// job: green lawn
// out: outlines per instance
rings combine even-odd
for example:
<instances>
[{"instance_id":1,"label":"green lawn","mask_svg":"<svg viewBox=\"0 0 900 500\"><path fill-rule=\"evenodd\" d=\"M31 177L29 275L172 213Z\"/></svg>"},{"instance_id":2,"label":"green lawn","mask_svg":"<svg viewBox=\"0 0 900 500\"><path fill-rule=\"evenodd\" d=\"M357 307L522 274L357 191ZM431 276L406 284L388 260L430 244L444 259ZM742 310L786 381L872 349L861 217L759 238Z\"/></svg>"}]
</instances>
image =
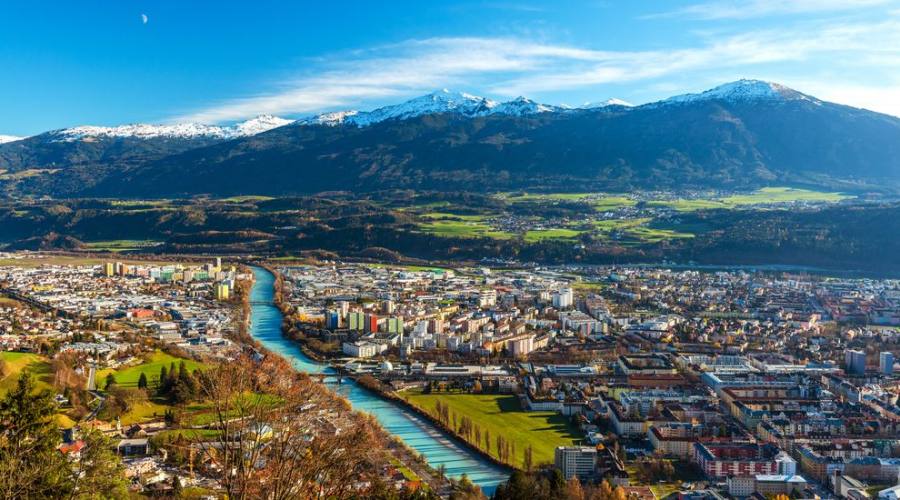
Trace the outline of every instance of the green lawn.
<instances>
[{"instance_id":1,"label":"green lawn","mask_svg":"<svg viewBox=\"0 0 900 500\"><path fill-rule=\"evenodd\" d=\"M105 382L105 378L109 373L113 373L117 384L122 387L136 387L141 373L145 373L151 388L155 383L159 377L161 367L165 366L168 370L173 362L177 370L181 361L185 362L186 368L190 371L197 369L204 369L206 366L204 364L188 359L177 358L161 351L155 351L148 360L138 365L127 367L117 370L108 369L99 371L95 376L98 387L99 389Z\"/></svg>"},{"instance_id":2,"label":"green lawn","mask_svg":"<svg viewBox=\"0 0 900 500\"><path fill-rule=\"evenodd\" d=\"M0 352L0 357L5 363L5 373L0 382L0 395L4 394L17 385L20 374L25 370L32 374L38 388L41 389L50 388L52 381L51 367L49 362L45 357L32 353L10 352Z\"/></svg>"},{"instance_id":3,"label":"green lawn","mask_svg":"<svg viewBox=\"0 0 900 500\"><path fill-rule=\"evenodd\" d=\"M148 420L157 420L163 417L166 410L171 406L158 402L150 400L144 402L130 405L128 411L120 416L123 425L129 425L142 422Z\"/></svg>"},{"instance_id":4,"label":"green lawn","mask_svg":"<svg viewBox=\"0 0 900 500\"><path fill-rule=\"evenodd\" d=\"M524 449L532 445L534 464L553 463L554 451L557 446L578 444L583 439L576 427L570 424L567 418L554 412L526 412L521 409L517 396L505 394L491 394L441 393L423 394L419 389L402 392L400 397L408 397L409 402L429 412L434 410L436 401L440 400L448 405L452 412L460 416L466 415L484 431L489 431L491 438L490 454L496 457L496 437L502 435L515 445L515 453L511 458L515 465L523 467ZM480 448L484 449L483 436Z\"/></svg>"}]
</instances>

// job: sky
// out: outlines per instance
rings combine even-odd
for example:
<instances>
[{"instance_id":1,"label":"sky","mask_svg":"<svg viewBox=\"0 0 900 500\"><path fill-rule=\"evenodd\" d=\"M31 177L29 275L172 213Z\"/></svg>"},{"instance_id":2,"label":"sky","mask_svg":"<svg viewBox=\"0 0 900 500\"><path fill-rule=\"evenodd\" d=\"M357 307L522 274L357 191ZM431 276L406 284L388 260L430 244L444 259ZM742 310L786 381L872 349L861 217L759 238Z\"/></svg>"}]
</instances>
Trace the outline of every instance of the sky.
<instances>
[{"instance_id":1,"label":"sky","mask_svg":"<svg viewBox=\"0 0 900 500\"><path fill-rule=\"evenodd\" d=\"M29 135L67 126L181 122L229 123L267 113L290 118L343 109L370 109L445 88L504 101L522 95L545 103L576 105L616 97L638 105L681 93L701 91L742 77L775 81L822 99L900 116L900 0L652 0L460 1L328 1L78 0L7 0L0 9L0 134Z\"/></svg>"}]
</instances>

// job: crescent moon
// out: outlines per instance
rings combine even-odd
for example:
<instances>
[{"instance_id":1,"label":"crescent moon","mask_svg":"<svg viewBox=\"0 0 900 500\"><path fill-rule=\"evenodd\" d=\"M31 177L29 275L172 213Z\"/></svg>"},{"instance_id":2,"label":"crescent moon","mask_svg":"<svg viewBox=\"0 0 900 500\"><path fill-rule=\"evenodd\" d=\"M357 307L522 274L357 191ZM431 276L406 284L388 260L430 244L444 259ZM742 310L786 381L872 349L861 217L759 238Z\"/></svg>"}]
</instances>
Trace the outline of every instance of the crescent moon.
<instances>
[{"instance_id":1,"label":"crescent moon","mask_svg":"<svg viewBox=\"0 0 900 500\"><path fill-rule=\"evenodd\" d=\"M147 15L142 13L141 16L142 22L143 24L147 24L149 19Z\"/></svg>"}]
</instances>

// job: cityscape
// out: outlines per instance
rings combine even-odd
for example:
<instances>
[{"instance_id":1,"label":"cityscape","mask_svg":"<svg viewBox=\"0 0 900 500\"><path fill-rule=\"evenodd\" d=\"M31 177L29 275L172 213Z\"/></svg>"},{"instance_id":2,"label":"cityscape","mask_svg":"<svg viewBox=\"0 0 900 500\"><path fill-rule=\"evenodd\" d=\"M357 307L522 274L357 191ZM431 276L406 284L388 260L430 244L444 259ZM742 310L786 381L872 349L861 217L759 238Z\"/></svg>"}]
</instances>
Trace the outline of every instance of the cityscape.
<instances>
[{"instance_id":1,"label":"cityscape","mask_svg":"<svg viewBox=\"0 0 900 500\"><path fill-rule=\"evenodd\" d=\"M420 500L899 500L900 479L900 0L575 0L327 2L72 2L54 0L5 4L0 23L0 305L0 499Z\"/></svg>"}]
</instances>

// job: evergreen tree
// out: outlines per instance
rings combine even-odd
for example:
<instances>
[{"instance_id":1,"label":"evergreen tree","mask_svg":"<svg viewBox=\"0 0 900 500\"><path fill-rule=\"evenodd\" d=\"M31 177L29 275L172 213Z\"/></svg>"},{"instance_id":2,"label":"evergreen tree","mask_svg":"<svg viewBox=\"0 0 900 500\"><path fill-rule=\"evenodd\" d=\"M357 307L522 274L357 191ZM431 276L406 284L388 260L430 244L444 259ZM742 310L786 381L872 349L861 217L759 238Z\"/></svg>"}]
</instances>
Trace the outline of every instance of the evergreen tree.
<instances>
[{"instance_id":1,"label":"evergreen tree","mask_svg":"<svg viewBox=\"0 0 900 500\"><path fill-rule=\"evenodd\" d=\"M168 378L168 373L166 367L162 366L160 369L160 374L159 379L157 383L157 395L161 396L165 394L165 388L167 384Z\"/></svg>"},{"instance_id":2,"label":"evergreen tree","mask_svg":"<svg viewBox=\"0 0 900 500\"><path fill-rule=\"evenodd\" d=\"M31 375L24 371L15 387L0 402L0 498L54 498L67 495L73 490L69 478L69 466L64 456L56 449L61 439L54 420L56 406L49 391L37 391Z\"/></svg>"},{"instance_id":3,"label":"evergreen tree","mask_svg":"<svg viewBox=\"0 0 900 500\"><path fill-rule=\"evenodd\" d=\"M112 373L108 373L105 379L105 386L104 386L107 391L111 389L112 386L116 385L117 381Z\"/></svg>"},{"instance_id":4,"label":"evergreen tree","mask_svg":"<svg viewBox=\"0 0 900 500\"><path fill-rule=\"evenodd\" d=\"M118 456L114 451L108 438L100 432L95 430L90 430L82 436L85 445L81 452L80 458L73 464L71 471L71 480L79 498L128 498L127 483L124 474L124 468Z\"/></svg>"},{"instance_id":5,"label":"evergreen tree","mask_svg":"<svg viewBox=\"0 0 900 500\"><path fill-rule=\"evenodd\" d=\"M148 385L148 381L146 376L144 372L141 372L140 376L139 377L137 385L139 389L147 389Z\"/></svg>"}]
</instances>

